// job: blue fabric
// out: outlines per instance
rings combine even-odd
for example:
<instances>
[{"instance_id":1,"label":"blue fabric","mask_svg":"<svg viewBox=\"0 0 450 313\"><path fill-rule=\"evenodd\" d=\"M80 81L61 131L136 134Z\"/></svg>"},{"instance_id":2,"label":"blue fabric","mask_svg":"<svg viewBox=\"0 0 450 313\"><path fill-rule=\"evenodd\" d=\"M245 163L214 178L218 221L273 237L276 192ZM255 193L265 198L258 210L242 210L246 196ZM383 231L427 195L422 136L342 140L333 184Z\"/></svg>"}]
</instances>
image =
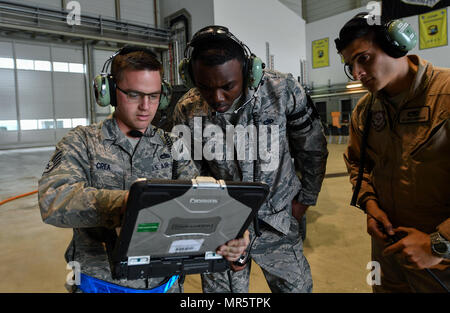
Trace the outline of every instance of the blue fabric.
<instances>
[{"instance_id":1,"label":"blue fabric","mask_svg":"<svg viewBox=\"0 0 450 313\"><path fill-rule=\"evenodd\" d=\"M175 282L180 276L176 275L172 276L165 284L151 289L138 289L126 287L104 281L81 273L80 276L80 283L79 287L83 292L88 293L165 293L172 287Z\"/></svg>"}]
</instances>

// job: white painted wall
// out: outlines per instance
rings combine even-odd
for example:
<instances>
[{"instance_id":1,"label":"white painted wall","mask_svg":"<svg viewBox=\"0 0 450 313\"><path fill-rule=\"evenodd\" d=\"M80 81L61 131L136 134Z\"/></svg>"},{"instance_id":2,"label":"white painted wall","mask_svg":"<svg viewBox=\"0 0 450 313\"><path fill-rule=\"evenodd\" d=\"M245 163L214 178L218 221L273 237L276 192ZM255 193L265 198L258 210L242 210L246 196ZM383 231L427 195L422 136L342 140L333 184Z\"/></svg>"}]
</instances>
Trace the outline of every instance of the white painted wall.
<instances>
[{"instance_id":1,"label":"white painted wall","mask_svg":"<svg viewBox=\"0 0 450 313\"><path fill-rule=\"evenodd\" d=\"M331 84L344 83L349 81L343 70L343 65L341 62L341 57L337 54L334 42L334 39L337 38L340 30L345 23L359 12L368 11L364 6L360 8L349 11L321 20L306 24L306 51L308 63L308 81L313 83L315 87L327 85L329 80ZM409 53L417 54L437 66L450 67L450 45L446 46L422 50L418 49L419 44ZM312 41L328 37L330 42L329 53L330 66L316 69L312 69ZM418 33L418 15L404 18ZM450 38L449 17L450 11L447 7L447 32Z\"/></svg>"},{"instance_id":2,"label":"white painted wall","mask_svg":"<svg viewBox=\"0 0 450 313\"><path fill-rule=\"evenodd\" d=\"M214 24L226 26L235 36L248 45L254 54L258 56L265 62L266 58L266 42L270 43L270 54L274 54L274 59L275 69L281 72L291 73L296 77L300 75L300 59L306 59L306 51L304 43L306 39L305 30L305 21L295 13L278 1L274 0L214 0Z\"/></svg>"},{"instance_id":3,"label":"white painted wall","mask_svg":"<svg viewBox=\"0 0 450 313\"><path fill-rule=\"evenodd\" d=\"M161 21L164 21L164 18L184 8L191 14L192 24L192 34L204 27L209 25L214 24L214 17L213 0L160 0L159 4L160 10Z\"/></svg>"},{"instance_id":4,"label":"white painted wall","mask_svg":"<svg viewBox=\"0 0 450 313\"><path fill-rule=\"evenodd\" d=\"M334 39L337 38L341 27L349 20L359 12L363 11L363 8L352 10L314 22L306 24L306 51L308 66L307 74L309 86L312 82L315 87L328 85L328 80L332 84L347 82L348 78L343 71L343 65L341 62L341 57L337 54L334 42ZM312 41L329 37L329 66L315 69L312 68Z\"/></svg>"}]
</instances>

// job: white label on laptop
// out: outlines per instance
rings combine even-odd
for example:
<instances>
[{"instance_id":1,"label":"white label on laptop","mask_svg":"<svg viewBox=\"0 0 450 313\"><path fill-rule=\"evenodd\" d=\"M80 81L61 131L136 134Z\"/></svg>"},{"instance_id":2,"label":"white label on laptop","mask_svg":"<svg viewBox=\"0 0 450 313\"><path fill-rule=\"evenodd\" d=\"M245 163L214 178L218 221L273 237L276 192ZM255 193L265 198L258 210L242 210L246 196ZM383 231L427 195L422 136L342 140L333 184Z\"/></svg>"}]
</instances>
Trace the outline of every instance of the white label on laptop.
<instances>
[{"instance_id":1,"label":"white label on laptop","mask_svg":"<svg viewBox=\"0 0 450 313\"><path fill-rule=\"evenodd\" d=\"M194 252L199 251L204 241L204 239L188 239L186 240L179 240L172 242L171 247L170 245L169 253L179 253Z\"/></svg>"},{"instance_id":2,"label":"white label on laptop","mask_svg":"<svg viewBox=\"0 0 450 313\"><path fill-rule=\"evenodd\" d=\"M138 265L149 264L150 262L150 256L135 256L133 257L128 257L128 266Z\"/></svg>"},{"instance_id":3,"label":"white label on laptop","mask_svg":"<svg viewBox=\"0 0 450 313\"><path fill-rule=\"evenodd\" d=\"M221 255L217 254L216 253L211 251L207 251L206 253L205 251L205 260L218 259L222 259L223 257Z\"/></svg>"}]
</instances>

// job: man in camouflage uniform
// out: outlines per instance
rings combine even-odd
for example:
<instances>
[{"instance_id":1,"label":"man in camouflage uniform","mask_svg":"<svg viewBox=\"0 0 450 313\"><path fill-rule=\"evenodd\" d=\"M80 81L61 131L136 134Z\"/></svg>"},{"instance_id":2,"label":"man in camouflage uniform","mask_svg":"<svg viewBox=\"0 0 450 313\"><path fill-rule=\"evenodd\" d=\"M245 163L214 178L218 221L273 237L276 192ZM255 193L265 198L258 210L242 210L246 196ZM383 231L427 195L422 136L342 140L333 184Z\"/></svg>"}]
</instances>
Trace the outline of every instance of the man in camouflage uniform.
<instances>
[{"instance_id":1,"label":"man in camouflage uniform","mask_svg":"<svg viewBox=\"0 0 450 313\"><path fill-rule=\"evenodd\" d=\"M162 66L153 56L143 49L129 53L116 55L112 63L112 75L116 84L115 97L116 108L114 114L102 122L85 127L80 126L72 130L57 144L55 152L39 181L39 204L44 222L59 227L73 228L74 235L65 255L67 262L74 261L79 263L82 274L122 286L143 289L151 289L159 284L164 278L128 281L112 279L104 242L108 233L121 225L121 220L125 211L129 188L138 178L159 179L172 179L172 169L174 162L170 147L175 138L172 134L166 133L150 124L158 108L161 94L161 78ZM248 244L248 238L230 241L227 245L221 246L218 252L231 261L236 260ZM179 179L191 179L199 174L193 162L189 160L178 160L175 176ZM173 284L169 292L182 292L182 284Z\"/></svg>"},{"instance_id":2,"label":"man in camouflage uniform","mask_svg":"<svg viewBox=\"0 0 450 313\"><path fill-rule=\"evenodd\" d=\"M246 253L261 267L272 292L312 292L312 279L309 265L303 253L300 223L307 207L315 204L323 181L328 153L326 146L326 141L320 121L311 102L308 102L305 92L292 76L272 71L265 71L262 80L256 90L252 90L247 86L249 73L244 70L252 66L244 65L248 56L243 52L244 46L225 27L211 26L199 31L193 38L188 48L193 50L189 62L189 74L196 87L191 89L178 102L174 112L174 126L187 125L194 136L194 161L198 162L202 172L219 179L238 181L254 181L267 183L271 189L258 214L261 236L257 237ZM270 136L271 160L262 158L260 151L256 162L249 158L219 158L196 160L195 142L201 141L204 147L218 139L213 132L204 130L214 125L218 126L224 134L230 126L250 128L254 125L259 131L259 139L266 135L276 133L276 137ZM202 275L203 292L248 292L250 261L245 267L234 264L235 271ZM245 147L246 156L250 151L250 143L246 142ZM254 227L250 227L251 239L255 239ZM203 129L202 139L196 137L199 129ZM301 180L296 176L296 169L301 173ZM221 148L216 145L215 152ZM229 141L227 137L227 150Z\"/></svg>"}]
</instances>

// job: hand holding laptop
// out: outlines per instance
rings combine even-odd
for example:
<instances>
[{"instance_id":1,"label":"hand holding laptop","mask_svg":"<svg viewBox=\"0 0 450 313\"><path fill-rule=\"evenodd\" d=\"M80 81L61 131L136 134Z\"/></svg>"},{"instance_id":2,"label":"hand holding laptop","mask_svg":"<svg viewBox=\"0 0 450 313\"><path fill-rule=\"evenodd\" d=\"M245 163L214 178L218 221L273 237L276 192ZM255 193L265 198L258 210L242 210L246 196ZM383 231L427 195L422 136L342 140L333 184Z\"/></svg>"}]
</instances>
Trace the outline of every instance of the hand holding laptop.
<instances>
[{"instance_id":1,"label":"hand holding laptop","mask_svg":"<svg viewBox=\"0 0 450 313\"><path fill-rule=\"evenodd\" d=\"M250 241L249 238L249 232L250 231L246 230L242 238L230 240L226 244L222 245L217 249L216 253L223 256L226 259L231 262L238 260L241 255L243 254L247 247Z\"/></svg>"}]
</instances>

